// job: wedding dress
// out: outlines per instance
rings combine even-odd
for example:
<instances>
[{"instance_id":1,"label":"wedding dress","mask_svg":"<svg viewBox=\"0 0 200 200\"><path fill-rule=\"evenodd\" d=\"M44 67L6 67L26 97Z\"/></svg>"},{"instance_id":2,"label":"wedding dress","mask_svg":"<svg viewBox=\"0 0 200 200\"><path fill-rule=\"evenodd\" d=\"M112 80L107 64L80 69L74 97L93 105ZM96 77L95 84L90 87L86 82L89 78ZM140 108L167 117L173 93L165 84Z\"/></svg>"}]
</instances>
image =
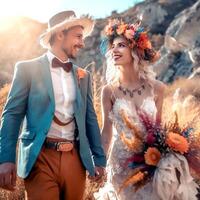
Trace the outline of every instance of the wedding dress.
<instances>
[{"instance_id":1,"label":"wedding dress","mask_svg":"<svg viewBox=\"0 0 200 200\"><path fill-rule=\"evenodd\" d=\"M128 150L125 145L120 138L120 134L123 132L127 138L131 138L133 136L129 128L125 124L120 114L121 110L124 110L128 116L133 120L135 124L141 131L145 133L144 128L140 120L135 107L131 102L122 98L116 98L115 102L111 111L109 117L113 124L113 136L110 154L109 155L107 167L108 175L108 180L104 187L99 190L99 192L94 195L96 200L195 200L197 191L196 186L192 178L189 173L188 164L184 156L174 154L162 159L158 165L161 167L157 169L153 179L144 186L136 191L134 190L134 186L130 185L124 188L120 192L119 189L123 183L128 177L132 175L132 169L126 165L125 161L134 154ZM144 111L150 116L154 119L156 118L157 109L155 103L153 95L152 97L145 98L139 109ZM180 176L180 184L178 183L176 175L175 167L179 168Z\"/></svg>"}]
</instances>

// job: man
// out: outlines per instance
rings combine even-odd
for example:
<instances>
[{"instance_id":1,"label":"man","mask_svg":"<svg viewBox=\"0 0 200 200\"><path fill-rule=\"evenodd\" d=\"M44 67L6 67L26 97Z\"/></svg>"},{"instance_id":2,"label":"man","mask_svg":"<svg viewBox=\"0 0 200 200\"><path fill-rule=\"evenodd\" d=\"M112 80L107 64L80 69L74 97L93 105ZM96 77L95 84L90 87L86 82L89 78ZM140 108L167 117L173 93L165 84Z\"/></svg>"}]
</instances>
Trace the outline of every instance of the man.
<instances>
[{"instance_id":1,"label":"man","mask_svg":"<svg viewBox=\"0 0 200 200\"><path fill-rule=\"evenodd\" d=\"M83 39L91 33L94 23L89 17L76 18L74 11L65 11L55 15L49 20L48 29L41 37L40 41L42 46L48 49L47 53L40 57L32 60L17 63L10 92L2 116L0 131L0 187L7 189L12 190L16 181L15 163L16 155L16 146L17 140L19 137L17 173L19 177L23 177L28 199L33 200L56 200L60 199L75 200L82 200L85 186L86 170L88 171L93 180L98 181L104 174L104 168L106 164L105 155L101 146L100 135L95 112L93 107L91 89L91 82L89 73L69 62L69 58L75 58L78 52L84 45ZM18 137L21 123L24 118L23 128L21 133Z\"/></svg>"}]
</instances>

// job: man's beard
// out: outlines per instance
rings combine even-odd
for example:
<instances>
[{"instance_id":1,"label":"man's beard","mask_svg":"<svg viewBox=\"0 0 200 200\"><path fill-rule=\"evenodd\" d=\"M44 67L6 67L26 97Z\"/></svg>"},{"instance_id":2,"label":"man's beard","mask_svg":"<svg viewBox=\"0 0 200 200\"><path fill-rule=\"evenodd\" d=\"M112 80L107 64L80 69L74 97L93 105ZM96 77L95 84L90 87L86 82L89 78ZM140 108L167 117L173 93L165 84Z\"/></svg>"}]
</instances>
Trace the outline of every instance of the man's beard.
<instances>
[{"instance_id":1,"label":"man's beard","mask_svg":"<svg viewBox=\"0 0 200 200\"><path fill-rule=\"evenodd\" d=\"M73 59L75 60L77 56L74 56L71 52L70 53L68 49L64 48L62 48L63 51L68 58ZM77 46L73 46L75 47L82 48L82 46L76 45Z\"/></svg>"},{"instance_id":2,"label":"man's beard","mask_svg":"<svg viewBox=\"0 0 200 200\"><path fill-rule=\"evenodd\" d=\"M68 49L64 48L62 48L62 50L68 58L72 59L76 59L75 58L72 54L72 53L69 52Z\"/></svg>"}]
</instances>

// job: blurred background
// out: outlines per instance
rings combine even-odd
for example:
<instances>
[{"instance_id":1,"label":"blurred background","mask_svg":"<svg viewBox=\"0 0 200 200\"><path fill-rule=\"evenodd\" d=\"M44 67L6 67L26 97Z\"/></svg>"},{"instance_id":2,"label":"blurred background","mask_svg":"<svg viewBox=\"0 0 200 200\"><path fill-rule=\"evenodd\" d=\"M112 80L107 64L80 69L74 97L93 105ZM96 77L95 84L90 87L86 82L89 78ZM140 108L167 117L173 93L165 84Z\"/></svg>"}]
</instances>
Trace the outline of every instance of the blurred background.
<instances>
[{"instance_id":1,"label":"blurred background","mask_svg":"<svg viewBox=\"0 0 200 200\"><path fill-rule=\"evenodd\" d=\"M109 1L103 0L99 1L81 0L83 1L74 0L71 2L67 0L45 0L41 1L37 0L7 0L0 6L0 88L11 81L14 65L17 61L36 57L47 51L39 45L39 36L46 30L48 19L57 12L69 9L73 9L78 15L90 13L96 20L95 28L91 36L86 39L86 48L80 54L75 63L83 68L89 65L95 65L95 69L105 68L105 61L104 57L100 52L101 33L109 18L121 18L127 22L132 22L138 15L143 15L143 20L142 24L149 29L149 34L155 48L161 52L161 59L153 66L158 78L165 82L171 82L178 77L183 76L188 77L192 73L196 72L200 63L200 0L150 0L142 1L126 0L117 2L113 0Z\"/></svg>"},{"instance_id":2,"label":"blurred background","mask_svg":"<svg viewBox=\"0 0 200 200\"><path fill-rule=\"evenodd\" d=\"M178 87L188 87L188 93L194 91L194 87L200 88L199 80L200 70L200 0L125 0L121 1L107 0L78 0L19 0L8 0L1 2L0 11L0 114L5 103L6 98L12 78L14 66L17 61L34 58L43 54L46 50L39 45L39 36L47 29L47 22L50 17L56 13L65 10L74 10L77 15L88 14L92 16L96 19L96 24L92 35L85 40L86 45L85 49L81 51L78 57L74 62L81 67L86 68L92 72L93 78L94 102L97 113L100 126L101 126L100 105L100 95L102 86L105 82L104 75L106 68L105 58L100 52L100 44L102 37L102 32L109 18L121 18L127 22L132 22L139 16L143 15L142 25L147 28L154 48L160 51L161 58L152 66L158 79L168 84L172 84L177 83L173 91ZM12 194L0 190L0 200L7 199L24 199L23 190L23 185L19 180L17 192ZM200 98L200 89L194 94ZM186 82L193 80L192 84ZM90 188L89 193L95 188Z\"/></svg>"}]
</instances>

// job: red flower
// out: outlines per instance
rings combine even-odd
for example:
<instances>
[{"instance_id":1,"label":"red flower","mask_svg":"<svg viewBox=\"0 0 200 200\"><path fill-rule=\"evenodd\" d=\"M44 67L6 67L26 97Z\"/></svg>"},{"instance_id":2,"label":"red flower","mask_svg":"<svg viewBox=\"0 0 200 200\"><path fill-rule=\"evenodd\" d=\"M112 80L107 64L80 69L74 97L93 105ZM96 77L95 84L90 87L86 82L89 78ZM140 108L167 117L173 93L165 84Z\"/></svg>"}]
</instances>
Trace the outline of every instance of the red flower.
<instances>
[{"instance_id":1,"label":"red flower","mask_svg":"<svg viewBox=\"0 0 200 200\"><path fill-rule=\"evenodd\" d=\"M136 154L131 157L126 159L124 163L122 164L124 168L125 166L125 169L128 165L128 164L133 162L138 163L143 163L144 161L144 154Z\"/></svg>"},{"instance_id":2,"label":"red flower","mask_svg":"<svg viewBox=\"0 0 200 200\"><path fill-rule=\"evenodd\" d=\"M142 163L144 160L144 155L142 154L136 154L126 160L126 162L131 162Z\"/></svg>"},{"instance_id":3,"label":"red flower","mask_svg":"<svg viewBox=\"0 0 200 200\"><path fill-rule=\"evenodd\" d=\"M146 48L151 49L152 48L151 43L149 40L146 32L142 32L139 37L139 40L137 42L138 47L142 49L148 49Z\"/></svg>"},{"instance_id":4,"label":"red flower","mask_svg":"<svg viewBox=\"0 0 200 200\"><path fill-rule=\"evenodd\" d=\"M146 138L146 141L148 145L151 145L155 143L156 139L154 133L150 132L150 134L149 132Z\"/></svg>"},{"instance_id":5,"label":"red flower","mask_svg":"<svg viewBox=\"0 0 200 200\"><path fill-rule=\"evenodd\" d=\"M132 159L133 162L140 163L144 161L144 156L145 155L137 154L133 156L133 161Z\"/></svg>"},{"instance_id":6,"label":"red flower","mask_svg":"<svg viewBox=\"0 0 200 200\"><path fill-rule=\"evenodd\" d=\"M134 31L136 31L136 26L135 28L134 24L132 24L129 26L129 30L130 29Z\"/></svg>"}]
</instances>

